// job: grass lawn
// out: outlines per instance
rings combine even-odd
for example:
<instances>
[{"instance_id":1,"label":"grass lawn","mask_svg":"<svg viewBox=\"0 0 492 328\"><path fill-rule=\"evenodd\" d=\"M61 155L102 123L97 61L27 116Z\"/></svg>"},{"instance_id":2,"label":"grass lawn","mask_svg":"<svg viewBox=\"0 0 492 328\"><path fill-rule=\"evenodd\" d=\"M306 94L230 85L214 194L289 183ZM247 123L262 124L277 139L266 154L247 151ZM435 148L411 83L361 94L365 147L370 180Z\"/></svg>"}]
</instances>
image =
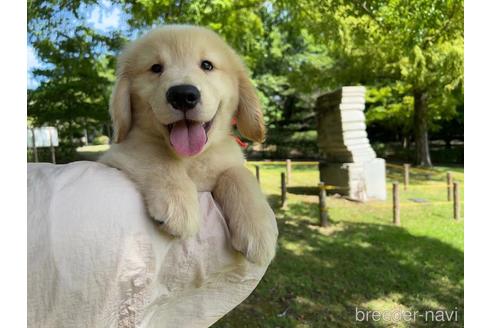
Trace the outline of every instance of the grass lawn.
<instances>
[{"instance_id":1,"label":"grass lawn","mask_svg":"<svg viewBox=\"0 0 492 328\"><path fill-rule=\"evenodd\" d=\"M86 160L95 161L106 151L111 147L108 145L86 145L88 146L78 147L76 151L80 160Z\"/></svg>"},{"instance_id":2,"label":"grass lawn","mask_svg":"<svg viewBox=\"0 0 492 328\"><path fill-rule=\"evenodd\" d=\"M336 196L328 197L329 213L333 224L327 228L319 228L317 186L319 175L316 165L300 165L294 162L292 177L288 190L288 203L284 209L279 209L280 193L280 172L284 171L284 165L261 165L261 185L277 215L280 234L277 255L260 284L249 298L217 323L214 327L447 327L463 327L464 255L464 222L452 220L452 203L433 205L424 203L401 208L401 227L392 226L392 208L383 206L391 204L391 181L402 181L402 170L391 167L387 172L388 201L384 202L355 203ZM446 201L446 189L442 188L446 171L452 171L455 179L460 182L463 189L463 168L436 167L430 176L421 172L411 170L411 184L408 191L399 190L402 204L416 198L440 202ZM355 308L376 311L393 311L398 314L405 310L418 311L415 322L356 322L355 317ZM418 315L430 310L458 310L458 322L436 322L440 318L435 311L434 321L426 321ZM247 165L254 172L253 162ZM428 312L428 320L432 319Z\"/></svg>"},{"instance_id":3,"label":"grass lawn","mask_svg":"<svg viewBox=\"0 0 492 328\"><path fill-rule=\"evenodd\" d=\"M402 169L389 166L387 172L387 188L388 200L384 202L355 203L334 195L328 198L329 213L332 223L330 227L319 228L317 185L319 181L318 165L293 163L292 180L288 188L288 203L283 209L279 209L280 195L280 174L286 167L282 164L268 164L249 162L248 167L254 174L254 163L261 166L261 185L277 215L280 234L277 255L260 284L248 299L214 325L214 327L440 327L463 327L464 285L464 220L457 221L453 220L452 202L446 203L447 193L444 184L447 171L451 171L461 187L460 195L463 201L463 168L449 167L435 167L431 174L411 169L409 190L405 191L400 183L400 199L403 204L410 204L412 199L421 199L427 202L401 207L401 227L392 226L391 191L391 181L402 181ZM416 311L416 322L356 321L356 308L360 310L379 311L400 316L405 311ZM87 146L77 150L81 159L93 160L109 146ZM428 322L424 320L425 311L458 311L458 321L439 322L438 312L434 312L434 321L428 312ZM428 202L439 202L434 206Z\"/></svg>"}]
</instances>

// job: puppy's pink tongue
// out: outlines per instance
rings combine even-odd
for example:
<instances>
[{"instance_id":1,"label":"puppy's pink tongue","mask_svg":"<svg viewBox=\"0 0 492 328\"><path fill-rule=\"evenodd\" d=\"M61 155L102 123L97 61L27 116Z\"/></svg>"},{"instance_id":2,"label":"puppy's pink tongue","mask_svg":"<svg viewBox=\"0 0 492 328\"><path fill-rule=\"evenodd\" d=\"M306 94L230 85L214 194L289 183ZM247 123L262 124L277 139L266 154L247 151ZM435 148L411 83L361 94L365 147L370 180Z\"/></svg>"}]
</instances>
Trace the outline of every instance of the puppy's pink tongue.
<instances>
[{"instance_id":1,"label":"puppy's pink tongue","mask_svg":"<svg viewBox=\"0 0 492 328\"><path fill-rule=\"evenodd\" d=\"M186 156L192 156L199 153L203 148L207 140L206 133L204 127L200 123L182 120L178 122L174 123L170 133L170 141L175 150L179 155Z\"/></svg>"}]
</instances>

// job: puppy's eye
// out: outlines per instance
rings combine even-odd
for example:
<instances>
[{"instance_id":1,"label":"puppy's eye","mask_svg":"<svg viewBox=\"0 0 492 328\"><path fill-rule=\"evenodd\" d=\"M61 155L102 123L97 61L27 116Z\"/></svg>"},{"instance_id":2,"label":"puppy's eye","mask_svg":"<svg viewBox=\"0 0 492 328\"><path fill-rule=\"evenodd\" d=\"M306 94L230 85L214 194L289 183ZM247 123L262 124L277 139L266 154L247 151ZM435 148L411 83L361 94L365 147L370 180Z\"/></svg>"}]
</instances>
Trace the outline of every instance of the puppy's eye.
<instances>
[{"instance_id":1,"label":"puppy's eye","mask_svg":"<svg viewBox=\"0 0 492 328\"><path fill-rule=\"evenodd\" d=\"M161 73L163 69L163 66L159 64L155 64L151 66L151 71L154 73Z\"/></svg>"},{"instance_id":2,"label":"puppy's eye","mask_svg":"<svg viewBox=\"0 0 492 328\"><path fill-rule=\"evenodd\" d=\"M214 69L214 68L213 64L209 61L207 60L203 60L201 63L201 67L203 70L210 71Z\"/></svg>"}]
</instances>

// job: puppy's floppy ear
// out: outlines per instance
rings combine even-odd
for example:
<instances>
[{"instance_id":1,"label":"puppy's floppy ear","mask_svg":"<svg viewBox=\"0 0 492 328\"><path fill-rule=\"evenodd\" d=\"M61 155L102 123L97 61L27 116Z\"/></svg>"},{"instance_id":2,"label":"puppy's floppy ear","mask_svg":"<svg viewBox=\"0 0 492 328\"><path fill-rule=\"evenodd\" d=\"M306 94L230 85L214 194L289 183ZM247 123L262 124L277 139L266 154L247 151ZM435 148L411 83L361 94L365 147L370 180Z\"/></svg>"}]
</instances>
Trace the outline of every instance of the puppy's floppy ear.
<instances>
[{"instance_id":1,"label":"puppy's floppy ear","mask_svg":"<svg viewBox=\"0 0 492 328\"><path fill-rule=\"evenodd\" d=\"M253 141L259 142L263 142L265 138L265 129L262 111L256 91L245 70L243 69L239 74L239 100L237 118L237 126L240 133L245 137Z\"/></svg>"},{"instance_id":2,"label":"puppy's floppy ear","mask_svg":"<svg viewBox=\"0 0 492 328\"><path fill-rule=\"evenodd\" d=\"M113 139L116 144L124 140L130 130L131 124L131 116L130 83L129 79L125 76L118 73L118 77L112 93L110 104L110 112L113 123L114 132Z\"/></svg>"}]
</instances>

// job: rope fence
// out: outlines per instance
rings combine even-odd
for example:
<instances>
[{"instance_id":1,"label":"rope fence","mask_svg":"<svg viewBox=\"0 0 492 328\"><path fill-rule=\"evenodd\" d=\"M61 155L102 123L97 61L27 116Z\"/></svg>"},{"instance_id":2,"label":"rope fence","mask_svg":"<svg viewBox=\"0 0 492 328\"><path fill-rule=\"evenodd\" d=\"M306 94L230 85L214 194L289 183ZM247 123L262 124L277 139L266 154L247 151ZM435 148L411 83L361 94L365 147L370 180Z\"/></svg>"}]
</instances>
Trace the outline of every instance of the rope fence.
<instances>
[{"instance_id":1,"label":"rope fence","mask_svg":"<svg viewBox=\"0 0 492 328\"><path fill-rule=\"evenodd\" d=\"M461 207L462 203L459 196L459 182L453 180L451 172L446 172L446 178L445 183L438 183L426 185L410 185L410 171L421 172L427 174L442 174L445 172L439 172L427 169L415 168L408 164L399 165L386 163L387 167L399 169L403 171L403 187L404 191L412 190L447 189L447 201L438 201L415 203L417 202L400 201L400 190L398 181L392 184L392 204L371 203L370 207L385 209L392 208L393 214L393 223L398 226L400 225L400 208L419 207L453 204L453 217L456 221L460 219ZM293 182L292 178L293 166L308 165L317 165L320 163L315 161L303 162L293 162L289 159L282 161L260 161L247 162L254 165L257 180L260 182L260 169L259 162L263 165L285 165L285 172L281 172L280 180L281 200L281 206L285 207L288 198L287 194L287 186ZM329 225L330 221L329 210L326 191L339 190L347 190L349 187L325 184L323 181L318 184L319 194L319 207L320 225L324 227ZM341 206L337 205L336 208L349 208L349 206Z\"/></svg>"},{"instance_id":2,"label":"rope fence","mask_svg":"<svg viewBox=\"0 0 492 328\"><path fill-rule=\"evenodd\" d=\"M413 202L400 202L400 207L425 207L439 205L450 205L450 202L442 201L434 201L430 202L417 203ZM369 204L368 206L372 208L381 208L388 209L386 208L391 208L394 206L391 204L379 204L375 203L377 204ZM353 208L353 206L335 205L337 206L333 208Z\"/></svg>"},{"instance_id":3,"label":"rope fence","mask_svg":"<svg viewBox=\"0 0 492 328\"><path fill-rule=\"evenodd\" d=\"M417 203L413 202L400 202L399 183L395 181L392 186L392 204L370 204L370 207L377 208L393 208L393 223L398 226L400 225L400 208L413 207L420 207L440 205L450 205L451 201L437 201ZM327 205L326 186L321 182L319 185L320 226L328 226L329 208ZM452 204L453 208L453 217L456 221L460 219L461 207L462 203L459 196L459 182L453 182L453 200ZM349 208L349 206L336 206L336 208Z\"/></svg>"},{"instance_id":4,"label":"rope fence","mask_svg":"<svg viewBox=\"0 0 492 328\"><path fill-rule=\"evenodd\" d=\"M283 161L272 161L268 160L262 161L248 161L248 163L255 164L260 163L263 165L290 165L294 166L311 165L318 165L320 161L297 161L293 162L291 159L287 159ZM413 172L419 172L431 174L439 174L443 172L441 172L430 169L421 168L413 167L410 164L406 163L400 165L396 164L386 163L385 166L404 170L406 166L411 167Z\"/></svg>"},{"instance_id":5,"label":"rope fence","mask_svg":"<svg viewBox=\"0 0 492 328\"><path fill-rule=\"evenodd\" d=\"M429 169L419 168L412 167L412 171L417 172L425 173L426 174L440 174L441 172ZM405 166L406 167L410 168L412 166L409 164L398 165L396 164L386 163L386 166L395 168L405 170Z\"/></svg>"}]
</instances>

